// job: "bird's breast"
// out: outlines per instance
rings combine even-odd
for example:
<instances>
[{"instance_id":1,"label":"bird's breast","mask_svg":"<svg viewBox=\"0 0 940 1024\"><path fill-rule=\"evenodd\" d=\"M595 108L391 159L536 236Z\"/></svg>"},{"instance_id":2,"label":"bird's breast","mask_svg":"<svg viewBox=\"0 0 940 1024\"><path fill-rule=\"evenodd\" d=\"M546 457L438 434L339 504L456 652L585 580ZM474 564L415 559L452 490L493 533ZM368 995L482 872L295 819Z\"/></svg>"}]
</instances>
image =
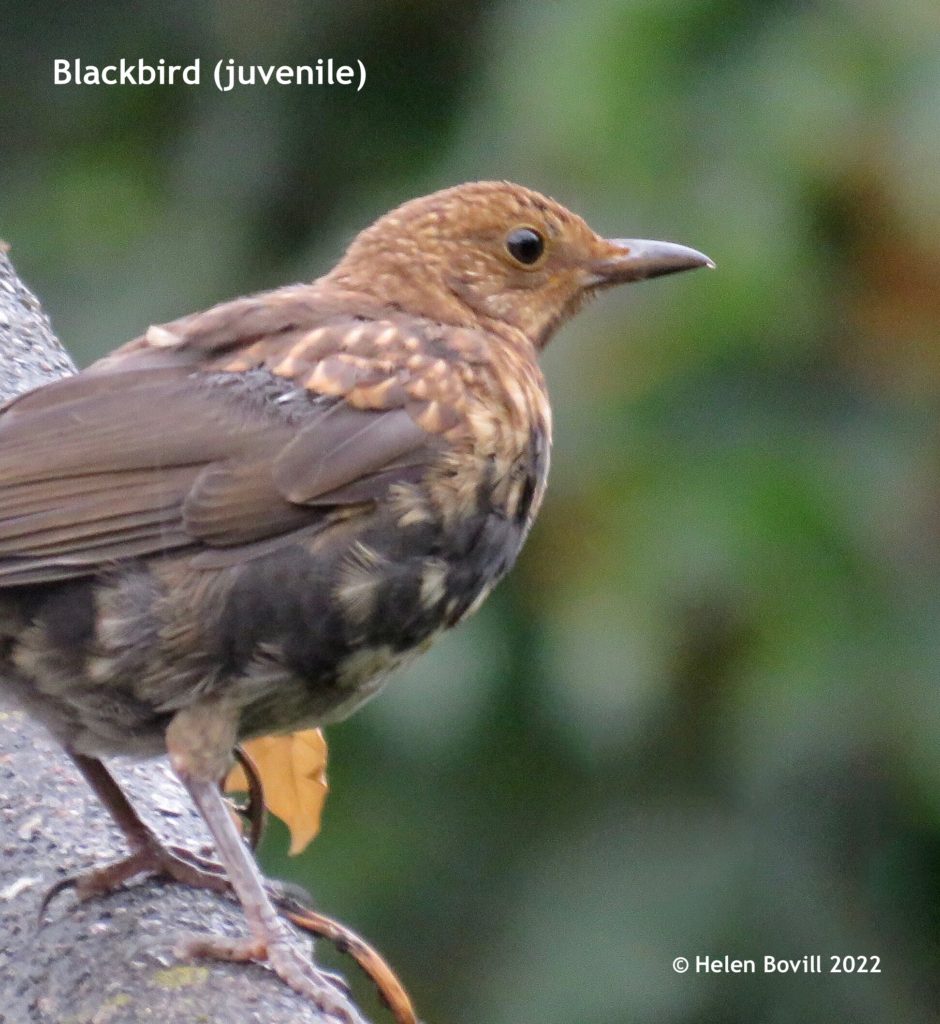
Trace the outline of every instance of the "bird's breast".
<instances>
[{"instance_id":1,"label":"bird's breast","mask_svg":"<svg viewBox=\"0 0 940 1024\"><path fill-rule=\"evenodd\" d=\"M493 460L465 453L466 466L452 452L439 480L394 486L387 499L370 512L337 525L337 529L241 566L220 618L220 643L232 674L245 680L247 731L271 731L273 715L278 729L296 727L298 722L322 722L344 717L377 692L390 672L428 647L441 633L474 612L516 560L540 499L548 463L547 439L534 432L506 464L505 474L496 474ZM455 506L455 488L440 489L443 476L464 481L473 499ZM273 679L270 702L262 682ZM292 679L289 700L284 679Z\"/></svg>"}]
</instances>

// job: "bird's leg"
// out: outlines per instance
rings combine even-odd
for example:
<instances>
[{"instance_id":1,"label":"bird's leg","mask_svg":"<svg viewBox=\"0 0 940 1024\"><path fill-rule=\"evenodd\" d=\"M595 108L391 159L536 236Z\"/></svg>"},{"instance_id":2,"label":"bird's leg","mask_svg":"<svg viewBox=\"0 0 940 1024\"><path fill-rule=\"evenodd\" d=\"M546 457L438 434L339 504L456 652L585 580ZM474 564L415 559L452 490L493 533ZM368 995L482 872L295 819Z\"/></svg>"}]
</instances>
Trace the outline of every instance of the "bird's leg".
<instances>
[{"instance_id":1,"label":"bird's leg","mask_svg":"<svg viewBox=\"0 0 940 1024\"><path fill-rule=\"evenodd\" d=\"M81 899L113 890L135 876L145 874L162 874L189 885L223 892L231 890L222 866L201 857L182 847L168 846L143 822L112 775L101 761L69 750L69 755L89 785L101 801L124 836L131 850L129 856L112 864L63 881L50 893L50 897L65 888L73 888Z\"/></svg>"},{"instance_id":2,"label":"bird's leg","mask_svg":"<svg viewBox=\"0 0 940 1024\"><path fill-rule=\"evenodd\" d=\"M238 833L216 785L211 781L188 778L180 775L213 834L220 857L226 867L232 886L242 905L250 935L242 940L214 935L195 935L184 938L177 947L181 955L205 957L239 961L254 960L267 962L283 981L308 998L324 1013L346 1024L364 1024L361 1016L348 998L341 981L317 968L310 957L296 947L294 938L278 914L267 893L264 879Z\"/></svg>"},{"instance_id":3,"label":"bird's leg","mask_svg":"<svg viewBox=\"0 0 940 1024\"><path fill-rule=\"evenodd\" d=\"M312 1001L323 1013L344 1024L364 1024L363 1018L348 998L340 981L317 968L310 957L295 946L295 940L270 900L264 880L237 829L216 783L225 771L234 746L237 712L220 701L193 705L176 713L167 731L167 746L172 766L193 799L215 841L216 849L244 912L250 936L240 939L214 935L187 936L178 946L179 954L239 961L266 961L284 982Z\"/></svg>"}]
</instances>

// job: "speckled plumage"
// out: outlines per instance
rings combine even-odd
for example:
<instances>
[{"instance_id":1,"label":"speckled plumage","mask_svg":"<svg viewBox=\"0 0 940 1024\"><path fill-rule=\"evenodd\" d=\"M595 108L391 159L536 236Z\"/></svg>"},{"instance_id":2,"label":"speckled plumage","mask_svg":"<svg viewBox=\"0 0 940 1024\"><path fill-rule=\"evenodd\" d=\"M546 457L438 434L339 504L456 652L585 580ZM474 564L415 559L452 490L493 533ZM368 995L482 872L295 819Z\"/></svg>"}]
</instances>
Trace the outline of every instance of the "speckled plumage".
<instances>
[{"instance_id":1,"label":"speckled plumage","mask_svg":"<svg viewBox=\"0 0 940 1024\"><path fill-rule=\"evenodd\" d=\"M492 360L460 375L468 342L448 349L443 331L431 355L420 321L407 334L379 323L315 327L298 341L270 347L266 358L207 365L198 375L143 371L143 379L106 393L121 423L109 416L106 431L153 459L181 409L228 426L224 444L245 453L243 466L220 459L189 464L195 450L207 461L203 437L186 438L183 466L167 465L160 498L154 498L152 474L133 468L112 469L98 490L59 509L63 489L57 476L56 508L17 504L17 516L0 524L0 583L39 580L30 590L31 624L15 630L8 658L62 741L84 754L160 752L170 715L199 696L223 693L240 706L240 737L329 721L361 704L390 669L462 616L512 565L543 494L550 442L550 420L540 374L532 361L524 384L505 385ZM375 340L392 339L401 352L411 336L423 343L397 394L359 367L344 377L346 353L385 354ZM48 444L41 411L31 423L29 399L7 413L13 428L22 415L23 448L41 464ZM136 556L89 577L105 541L111 553L127 545ZM371 432L380 435L355 457L347 453L332 471L329 452ZM85 402L78 377L75 390L64 386L52 412ZM51 473L76 456L67 442L44 456ZM101 446L91 428L74 446L88 452ZM30 480L10 482L6 494L37 491ZM66 593L74 629L59 635ZM332 343L319 358L311 350L326 330ZM382 380L399 381L382 360ZM294 375L283 373L285 358L295 359ZM106 538L102 526L105 509L113 524ZM63 416L52 415L48 430L59 429ZM24 589L15 588L13 601L23 604ZM49 581L74 576L69 585Z\"/></svg>"},{"instance_id":2,"label":"speckled plumage","mask_svg":"<svg viewBox=\"0 0 940 1024\"><path fill-rule=\"evenodd\" d=\"M64 743L138 851L167 868L169 862L94 759L114 752L148 757L165 749L209 822L255 934L282 942L211 788L228 763L234 739L330 722L348 714L374 693L390 671L474 610L514 562L544 495L551 444L551 412L537 356L556 328L601 287L708 264L702 254L671 244L603 240L573 213L538 193L502 182L463 185L404 205L359 234L335 269L317 281L243 298L155 327L80 374L14 400L0 412L0 680ZM281 972L292 985L323 993L321 984L291 962Z\"/></svg>"}]
</instances>

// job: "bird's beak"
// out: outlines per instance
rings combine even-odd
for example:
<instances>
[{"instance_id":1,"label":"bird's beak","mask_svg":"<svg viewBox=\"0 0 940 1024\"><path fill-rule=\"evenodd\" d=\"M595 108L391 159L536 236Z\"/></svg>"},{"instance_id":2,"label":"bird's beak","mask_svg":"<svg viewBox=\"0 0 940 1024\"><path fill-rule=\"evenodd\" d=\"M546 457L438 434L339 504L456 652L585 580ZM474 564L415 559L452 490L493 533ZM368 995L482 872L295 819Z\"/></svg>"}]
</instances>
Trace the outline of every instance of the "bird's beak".
<instances>
[{"instance_id":1,"label":"bird's beak","mask_svg":"<svg viewBox=\"0 0 940 1024\"><path fill-rule=\"evenodd\" d=\"M636 239L614 239L606 241L609 251L590 265L588 287L599 287L635 281L702 267L715 268L714 262L701 252L676 243Z\"/></svg>"}]
</instances>

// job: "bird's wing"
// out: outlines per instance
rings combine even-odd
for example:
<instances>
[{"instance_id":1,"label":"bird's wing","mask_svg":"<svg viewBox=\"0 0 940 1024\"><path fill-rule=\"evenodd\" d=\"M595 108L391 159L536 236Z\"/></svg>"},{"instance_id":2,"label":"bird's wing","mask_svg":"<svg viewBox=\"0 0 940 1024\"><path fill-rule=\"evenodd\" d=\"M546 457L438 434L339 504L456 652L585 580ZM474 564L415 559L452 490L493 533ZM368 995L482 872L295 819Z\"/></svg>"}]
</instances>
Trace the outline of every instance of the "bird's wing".
<instances>
[{"instance_id":1,"label":"bird's wing","mask_svg":"<svg viewBox=\"0 0 940 1024\"><path fill-rule=\"evenodd\" d=\"M91 574L129 558L186 548L205 553L247 551L319 524L336 506L379 499L393 481L414 479L434 456L439 443L400 405L381 408L356 408L341 395L318 394L261 369L240 373L194 371L185 346L178 352L130 358L63 380L15 400L0 414L0 588Z\"/></svg>"}]
</instances>

